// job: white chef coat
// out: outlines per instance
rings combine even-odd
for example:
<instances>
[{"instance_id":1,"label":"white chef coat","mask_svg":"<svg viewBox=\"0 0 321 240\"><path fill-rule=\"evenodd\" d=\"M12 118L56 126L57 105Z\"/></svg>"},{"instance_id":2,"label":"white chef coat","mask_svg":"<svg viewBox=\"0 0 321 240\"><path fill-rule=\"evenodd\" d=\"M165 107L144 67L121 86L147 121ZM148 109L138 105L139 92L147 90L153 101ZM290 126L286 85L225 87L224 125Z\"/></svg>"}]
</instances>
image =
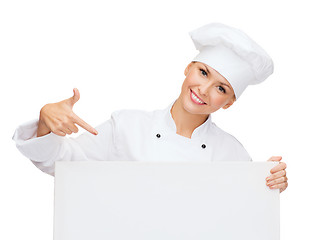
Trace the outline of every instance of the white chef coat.
<instances>
[{"instance_id":1,"label":"white chef coat","mask_svg":"<svg viewBox=\"0 0 321 240\"><path fill-rule=\"evenodd\" d=\"M54 176L54 165L55 161L73 161L94 160L98 161L115 160L142 161L251 161L251 158L240 142L234 137L216 126L211 120L211 114L203 124L196 128L192 134L191 138L184 137L176 133L176 126L170 111L175 101L173 101L166 109L152 111L132 110L127 109L115 111L111 114L111 118L95 128L99 135L93 135L87 131L75 138L70 136L66 137L61 136L51 133L40 137L36 137L38 124L38 119L27 122L19 126L13 135L13 139L16 143L17 148L38 167L42 171Z\"/></svg>"}]
</instances>

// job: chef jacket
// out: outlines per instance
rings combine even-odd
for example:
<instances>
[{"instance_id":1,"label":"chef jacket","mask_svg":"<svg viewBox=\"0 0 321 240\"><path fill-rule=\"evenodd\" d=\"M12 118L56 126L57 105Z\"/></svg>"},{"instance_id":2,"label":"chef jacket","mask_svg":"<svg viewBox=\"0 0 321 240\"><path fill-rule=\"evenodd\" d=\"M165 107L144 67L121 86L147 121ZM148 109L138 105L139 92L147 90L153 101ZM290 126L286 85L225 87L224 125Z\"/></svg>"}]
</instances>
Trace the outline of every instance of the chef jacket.
<instances>
[{"instance_id":1,"label":"chef jacket","mask_svg":"<svg viewBox=\"0 0 321 240\"><path fill-rule=\"evenodd\" d=\"M38 119L26 122L18 127L13 135L13 139L16 143L17 148L41 170L44 172L54 176L54 165L55 161L84 161L89 160L104 161L108 160L137 161L246 161L252 161L248 153L236 138L221 129L211 121L211 114L204 123L197 127L193 132L191 138L185 137L176 133L176 125L173 119L170 111L175 101L173 101L167 108L159 110L148 111L129 109L118 110L113 112L110 119L97 126L98 135L94 135L86 131L82 134L76 137L59 136L51 132L48 134L40 137L36 137L38 125Z\"/></svg>"}]
</instances>

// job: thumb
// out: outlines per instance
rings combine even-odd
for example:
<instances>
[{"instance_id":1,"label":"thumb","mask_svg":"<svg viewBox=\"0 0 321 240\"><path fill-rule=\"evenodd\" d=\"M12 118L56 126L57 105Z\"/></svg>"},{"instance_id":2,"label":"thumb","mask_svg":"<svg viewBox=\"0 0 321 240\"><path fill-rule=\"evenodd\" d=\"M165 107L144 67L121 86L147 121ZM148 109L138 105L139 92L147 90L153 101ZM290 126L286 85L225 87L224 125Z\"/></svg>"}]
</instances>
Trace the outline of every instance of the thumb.
<instances>
[{"instance_id":1,"label":"thumb","mask_svg":"<svg viewBox=\"0 0 321 240\"><path fill-rule=\"evenodd\" d=\"M77 88L74 88L73 91L74 95L70 98L69 97L68 101L72 107L80 98L80 94Z\"/></svg>"}]
</instances>

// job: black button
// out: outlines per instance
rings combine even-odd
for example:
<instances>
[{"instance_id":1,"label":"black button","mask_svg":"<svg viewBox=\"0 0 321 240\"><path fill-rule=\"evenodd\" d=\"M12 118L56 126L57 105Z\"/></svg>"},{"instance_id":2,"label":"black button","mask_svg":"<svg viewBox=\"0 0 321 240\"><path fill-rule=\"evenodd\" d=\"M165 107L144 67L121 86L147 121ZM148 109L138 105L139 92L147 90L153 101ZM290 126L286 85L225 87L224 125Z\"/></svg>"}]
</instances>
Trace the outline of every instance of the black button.
<instances>
[{"instance_id":1,"label":"black button","mask_svg":"<svg viewBox=\"0 0 321 240\"><path fill-rule=\"evenodd\" d=\"M201 147L203 148L206 148L206 145L204 144L203 143Z\"/></svg>"},{"instance_id":2,"label":"black button","mask_svg":"<svg viewBox=\"0 0 321 240\"><path fill-rule=\"evenodd\" d=\"M160 134L156 134L156 137L159 138L162 136Z\"/></svg>"}]
</instances>

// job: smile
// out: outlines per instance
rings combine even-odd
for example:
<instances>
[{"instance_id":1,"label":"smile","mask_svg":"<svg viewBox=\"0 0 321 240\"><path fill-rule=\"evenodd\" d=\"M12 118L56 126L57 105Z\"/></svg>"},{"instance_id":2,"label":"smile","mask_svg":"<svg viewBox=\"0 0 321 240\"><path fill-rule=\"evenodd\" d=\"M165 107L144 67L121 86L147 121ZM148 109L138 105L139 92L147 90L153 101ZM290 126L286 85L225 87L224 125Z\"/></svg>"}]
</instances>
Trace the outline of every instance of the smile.
<instances>
[{"instance_id":1,"label":"smile","mask_svg":"<svg viewBox=\"0 0 321 240\"><path fill-rule=\"evenodd\" d=\"M191 89L190 91L190 96L193 102L197 104L202 105L207 104L199 98Z\"/></svg>"}]
</instances>

